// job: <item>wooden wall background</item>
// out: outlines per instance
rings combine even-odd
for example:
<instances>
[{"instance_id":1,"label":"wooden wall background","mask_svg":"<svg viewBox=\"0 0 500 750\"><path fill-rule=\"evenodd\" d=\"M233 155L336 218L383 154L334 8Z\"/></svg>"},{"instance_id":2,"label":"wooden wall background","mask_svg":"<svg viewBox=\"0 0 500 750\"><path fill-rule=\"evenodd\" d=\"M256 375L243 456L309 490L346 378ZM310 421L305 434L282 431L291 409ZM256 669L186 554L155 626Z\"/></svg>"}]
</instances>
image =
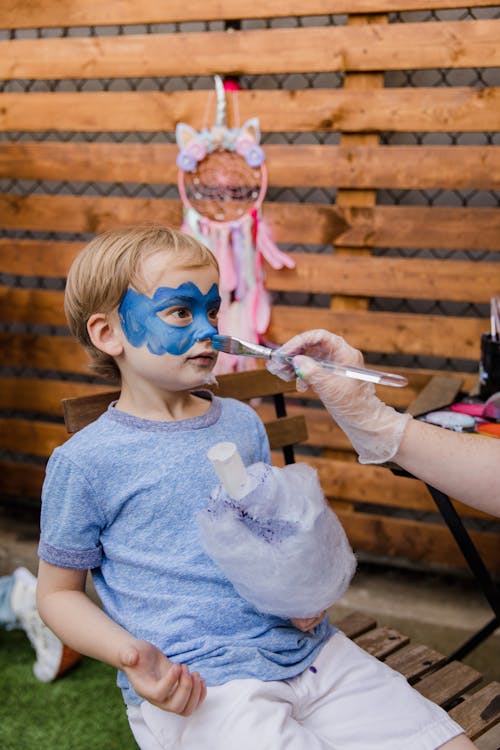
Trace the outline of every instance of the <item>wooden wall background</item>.
<instances>
[{"instance_id":1,"label":"wooden wall background","mask_svg":"<svg viewBox=\"0 0 500 750\"><path fill-rule=\"evenodd\" d=\"M263 211L279 244L295 255L294 271L268 271L267 282L276 299L268 339L279 342L306 328L323 327L344 335L374 363L407 373L411 386L403 391L380 388L381 397L403 410L436 372L455 372L467 391L476 383L480 336L488 327L488 301L500 288L500 216L498 211L500 178L500 13L486 2L467 3L456 0L226 0L119 0L75 2L71 0L13 1L0 7L0 347L2 355L0 390L0 470L3 504L12 508L29 498L38 501L46 456L67 437L61 421L60 398L107 388L90 379L84 355L67 334L62 306L65 271L78 250L92 235L111 226L152 221L179 226L182 214L176 187L174 128L179 120L202 127L214 73L238 76L244 89L238 94L239 118L260 117L271 184ZM461 567L461 557L424 487L418 481L395 477L384 468L358 465L347 441L314 398L290 398L289 412L306 411L310 435L307 459L318 468L325 489L357 549L378 555ZM492 570L500 571L499 522L459 505L472 529L471 533Z\"/></svg>"}]
</instances>

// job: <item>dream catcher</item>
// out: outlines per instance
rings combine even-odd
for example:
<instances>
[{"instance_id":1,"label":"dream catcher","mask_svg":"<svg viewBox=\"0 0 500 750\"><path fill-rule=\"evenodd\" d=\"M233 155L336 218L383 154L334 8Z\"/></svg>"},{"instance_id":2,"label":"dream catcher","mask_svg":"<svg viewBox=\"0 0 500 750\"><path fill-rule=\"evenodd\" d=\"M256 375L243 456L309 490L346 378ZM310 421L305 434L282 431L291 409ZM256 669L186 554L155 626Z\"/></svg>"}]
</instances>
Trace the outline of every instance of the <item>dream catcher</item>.
<instances>
[{"instance_id":1,"label":"dream catcher","mask_svg":"<svg viewBox=\"0 0 500 750\"><path fill-rule=\"evenodd\" d=\"M184 207L183 230L207 245L217 257L221 269L220 292L222 301L219 319L219 331L257 344L268 327L270 318L270 297L264 286L264 259L275 269L295 267L291 257L280 251L272 240L262 216L262 204L267 188L267 175L264 152L260 145L259 118L248 119L241 127L228 128L226 124L226 92L221 77L215 76L216 109L215 123L210 129L204 128L200 132L185 123L178 123L175 136L180 150L177 159L179 170L179 191ZM253 358L223 356L219 358L218 372L247 369L254 366Z\"/></svg>"}]
</instances>

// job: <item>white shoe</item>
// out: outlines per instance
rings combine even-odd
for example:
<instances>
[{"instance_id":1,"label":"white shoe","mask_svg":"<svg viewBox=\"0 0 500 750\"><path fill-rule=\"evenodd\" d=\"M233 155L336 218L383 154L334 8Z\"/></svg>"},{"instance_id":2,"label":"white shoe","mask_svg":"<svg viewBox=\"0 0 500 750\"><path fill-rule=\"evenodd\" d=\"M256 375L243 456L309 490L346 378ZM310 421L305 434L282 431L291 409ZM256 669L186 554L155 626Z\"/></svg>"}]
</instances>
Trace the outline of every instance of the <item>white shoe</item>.
<instances>
[{"instance_id":1,"label":"white shoe","mask_svg":"<svg viewBox=\"0 0 500 750\"><path fill-rule=\"evenodd\" d=\"M43 682L50 682L60 676L81 659L81 655L65 646L57 637L41 620L36 605L36 578L26 568L20 567L13 572L14 584L11 595L11 608L29 639L36 653L37 659L33 667L33 671L37 679Z\"/></svg>"}]
</instances>

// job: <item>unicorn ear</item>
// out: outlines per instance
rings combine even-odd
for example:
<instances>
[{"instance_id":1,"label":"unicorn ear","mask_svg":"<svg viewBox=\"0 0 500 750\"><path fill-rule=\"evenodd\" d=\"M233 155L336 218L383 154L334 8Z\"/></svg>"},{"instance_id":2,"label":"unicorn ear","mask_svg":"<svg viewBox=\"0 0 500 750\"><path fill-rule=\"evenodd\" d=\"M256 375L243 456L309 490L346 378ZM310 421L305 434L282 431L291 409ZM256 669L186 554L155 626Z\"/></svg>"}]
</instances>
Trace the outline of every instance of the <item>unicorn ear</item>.
<instances>
[{"instance_id":1,"label":"unicorn ear","mask_svg":"<svg viewBox=\"0 0 500 750\"><path fill-rule=\"evenodd\" d=\"M179 149L183 150L192 140L198 136L198 131L197 131L189 125L184 123L178 123L176 126L176 141Z\"/></svg>"},{"instance_id":2,"label":"unicorn ear","mask_svg":"<svg viewBox=\"0 0 500 750\"><path fill-rule=\"evenodd\" d=\"M261 136L258 116L248 120L241 126L240 131L240 135L244 135L247 134L254 138L256 144L259 144Z\"/></svg>"}]
</instances>

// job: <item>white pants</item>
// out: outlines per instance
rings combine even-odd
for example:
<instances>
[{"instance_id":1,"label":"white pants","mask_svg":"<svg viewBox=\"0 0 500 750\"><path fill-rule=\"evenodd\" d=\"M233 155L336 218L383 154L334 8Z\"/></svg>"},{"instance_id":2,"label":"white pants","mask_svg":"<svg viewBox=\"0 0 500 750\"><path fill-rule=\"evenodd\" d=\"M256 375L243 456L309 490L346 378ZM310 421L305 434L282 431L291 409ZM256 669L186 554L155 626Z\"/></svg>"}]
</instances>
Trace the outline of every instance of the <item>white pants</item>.
<instances>
[{"instance_id":1,"label":"white pants","mask_svg":"<svg viewBox=\"0 0 500 750\"><path fill-rule=\"evenodd\" d=\"M128 717L132 731L141 750L434 750L463 731L441 708L424 698L410 686L402 676L361 649L342 633L336 633L323 648L311 668L295 678L285 681L264 682L253 679L232 681L221 686L208 688L206 700L190 717L183 717L161 710L147 702L128 708Z\"/></svg>"}]
</instances>

